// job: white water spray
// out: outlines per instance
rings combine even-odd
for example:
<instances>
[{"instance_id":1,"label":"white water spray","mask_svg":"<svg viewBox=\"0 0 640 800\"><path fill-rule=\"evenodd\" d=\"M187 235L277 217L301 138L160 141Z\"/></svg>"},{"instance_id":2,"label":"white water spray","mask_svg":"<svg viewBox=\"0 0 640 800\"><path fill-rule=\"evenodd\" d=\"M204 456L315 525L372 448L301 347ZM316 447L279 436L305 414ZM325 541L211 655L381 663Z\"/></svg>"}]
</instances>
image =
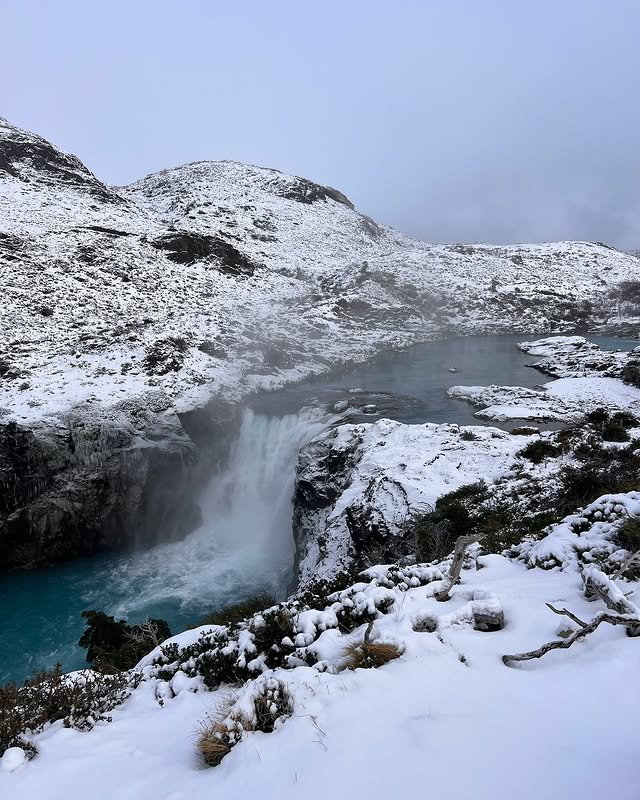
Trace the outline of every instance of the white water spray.
<instances>
[{"instance_id":1,"label":"white water spray","mask_svg":"<svg viewBox=\"0 0 640 800\"><path fill-rule=\"evenodd\" d=\"M274 417L257 414L249 409L244 411L238 436L232 448L226 468L212 478L201 500L204 524L182 541L160 545L121 560L108 577L118 601L109 612L135 619L148 609L166 604L188 607L218 606L241 599L257 592L267 592L282 598L291 574L294 552L292 532L292 501L297 455L299 448L327 427L332 417L318 409L306 408L296 414Z\"/></svg>"}]
</instances>

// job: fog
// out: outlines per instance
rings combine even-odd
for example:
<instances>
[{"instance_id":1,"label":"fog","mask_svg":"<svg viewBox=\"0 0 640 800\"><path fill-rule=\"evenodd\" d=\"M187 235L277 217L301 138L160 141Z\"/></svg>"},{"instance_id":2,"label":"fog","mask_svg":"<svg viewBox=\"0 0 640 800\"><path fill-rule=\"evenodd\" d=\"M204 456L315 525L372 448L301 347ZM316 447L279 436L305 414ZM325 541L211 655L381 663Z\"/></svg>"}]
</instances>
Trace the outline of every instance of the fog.
<instances>
[{"instance_id":1,"label":"fog","mask_svg":"<svg viewBox=\"0 0 640 800\"><path fill-rule=\"evenodd\" d=\"M98 4L67 0L54 3L5 0L0 35L0 114L75 153L105 182L122 185L161 168L200 159L232 159L274 167L338 187L348 195L360 210L411 235L428 240L509 242L569 238L605 241L623 248L640 247L640 103L637 89L640 78L640 5L634 0L515 3L504 0L387 3L376 0L314 3L250 0L240 3L144 0Z\"/></svg>"}]
</instances>

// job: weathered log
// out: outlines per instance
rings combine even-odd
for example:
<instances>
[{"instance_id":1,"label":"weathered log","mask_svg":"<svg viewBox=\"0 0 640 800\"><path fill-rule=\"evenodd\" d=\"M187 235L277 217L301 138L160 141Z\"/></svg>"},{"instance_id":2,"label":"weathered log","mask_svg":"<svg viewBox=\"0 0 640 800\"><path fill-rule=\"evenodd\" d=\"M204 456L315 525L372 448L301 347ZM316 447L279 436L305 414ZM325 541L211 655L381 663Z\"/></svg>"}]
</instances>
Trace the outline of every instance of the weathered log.
<instances>
[{"instance_id":1,"label":"weathered log","mask_svg":"<svg viewBox=\"0 0 640 800\"><path fill-rule=\"evenodd\" d=\"M462 567L466 550L469 545L478 541L481 537L474 534L458 536L455 543L453 559L448 573L445 577L440 588L434 595L436 600L442 602L450 599L450 591L456 583L458 581Z\"/></svg>"},{"instance_id":2,"label":"weathered log","mask_svg":"<svg viewBox=\"0 0 640 800\"><path fill-rule=\"evenodd\" d=\"M553 641L545 644L535 650L517 654L503 655L502 660L504 664L508 666L513 662L520 662L539 658L554 649L568 649L574 642L583 638L594 631L604 622L614 625L622 625L629 626L634 624L639 625L640 621L637 617L623 616L602 611L598 614L588 623L586 623L566 639Z\"/></svg>"}]
</instances>

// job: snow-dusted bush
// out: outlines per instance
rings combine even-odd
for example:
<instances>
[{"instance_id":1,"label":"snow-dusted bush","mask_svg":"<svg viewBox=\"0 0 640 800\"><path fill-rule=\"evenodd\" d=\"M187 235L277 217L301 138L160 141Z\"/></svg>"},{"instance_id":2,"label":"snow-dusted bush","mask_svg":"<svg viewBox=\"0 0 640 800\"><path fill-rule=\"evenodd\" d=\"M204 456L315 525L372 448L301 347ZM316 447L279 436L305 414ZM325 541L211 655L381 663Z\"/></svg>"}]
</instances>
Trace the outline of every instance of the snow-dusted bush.
<instances>
[{"instance_id":1,"label":"snow-dusted bush","mask_svg":"<svg viewBox=\"0 0 640 800\"><path fill-rule=\"evenodd\" d=\"M203 721L198 739L198 748L207 766L217 766L232 748L253 732L271 733L291 715L293 711L293 701L285 684L276 678L266 677L252 682L237 695L229 695L223 699L216 710Z\"/></svg>"},{"instance_id":2,"label":"snow-dusted bush","mask_svg":"<svg viewBox=\"0 0 640 800\"><path fill-rule=\"evenodd\" d=\"M124 701L138 681L134 673L121 673L114 675L103 675L89 670L65 675L59 663L53 670L42 672L27 680L20 686L12 683L0 688L0 756L9 747L20 747L32 758L36 753L35 747L30 741L29 736L41 731L47 724L62 720L65 727L83 731L91 730L98 721L110 721L109 712Z\"/></svg>"}]
</instances>

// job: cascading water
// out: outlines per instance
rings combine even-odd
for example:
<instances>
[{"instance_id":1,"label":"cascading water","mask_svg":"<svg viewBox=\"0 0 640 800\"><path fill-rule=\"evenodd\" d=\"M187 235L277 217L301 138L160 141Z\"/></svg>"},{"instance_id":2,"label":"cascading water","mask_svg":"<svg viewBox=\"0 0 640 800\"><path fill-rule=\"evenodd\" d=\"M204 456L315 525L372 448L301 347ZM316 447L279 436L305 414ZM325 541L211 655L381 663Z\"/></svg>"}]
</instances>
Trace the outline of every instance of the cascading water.
<instances>
[{"instance_id":1,"label":"cascading water","mask_svg":"<svg viewBox=\"0 0 640 800\"><path fill-rule=\"evenodd\" d=\"M197 624L207 610L246 598L260 591L282 599L291 575L294 551L292 531L292 498L298 448L326 428L333 418L318 408L304 408L294 415L268 416L246 409L225 467L213 476L201 499L203 524L182 541L167 543L134 553L74 561L43 572L16 574L0 587L0 598L6 623L15 620L0 636L0 685L12 678L21 679L35 668L49 667L60 660L66 670L84 666L84 652L76 645L83 627L80 612L91 607L135 623L149 617L165 617L175 633Z\"/></svg>"},{"instance_id":2,"label":"cascading water","mask_svg":"<svg viewBox=\"0 0 640 800\"><path fill-rule=\"evenodd\" d=\"M290 576L294 546L291 529L293 488L297 453L300 447L325 428L331 418L318 409L306 408L297 413L280 417L270 417L245 409L238 435L225 469L213 477L201 500L203 524L183 541L158 546L121 560L112 575L112 586L124 598L111 608L114 613L136 617L159 604L178 604L183 608L209 608L248 596L258 591L283 597Z\"/></svg>"}]
</instances>

